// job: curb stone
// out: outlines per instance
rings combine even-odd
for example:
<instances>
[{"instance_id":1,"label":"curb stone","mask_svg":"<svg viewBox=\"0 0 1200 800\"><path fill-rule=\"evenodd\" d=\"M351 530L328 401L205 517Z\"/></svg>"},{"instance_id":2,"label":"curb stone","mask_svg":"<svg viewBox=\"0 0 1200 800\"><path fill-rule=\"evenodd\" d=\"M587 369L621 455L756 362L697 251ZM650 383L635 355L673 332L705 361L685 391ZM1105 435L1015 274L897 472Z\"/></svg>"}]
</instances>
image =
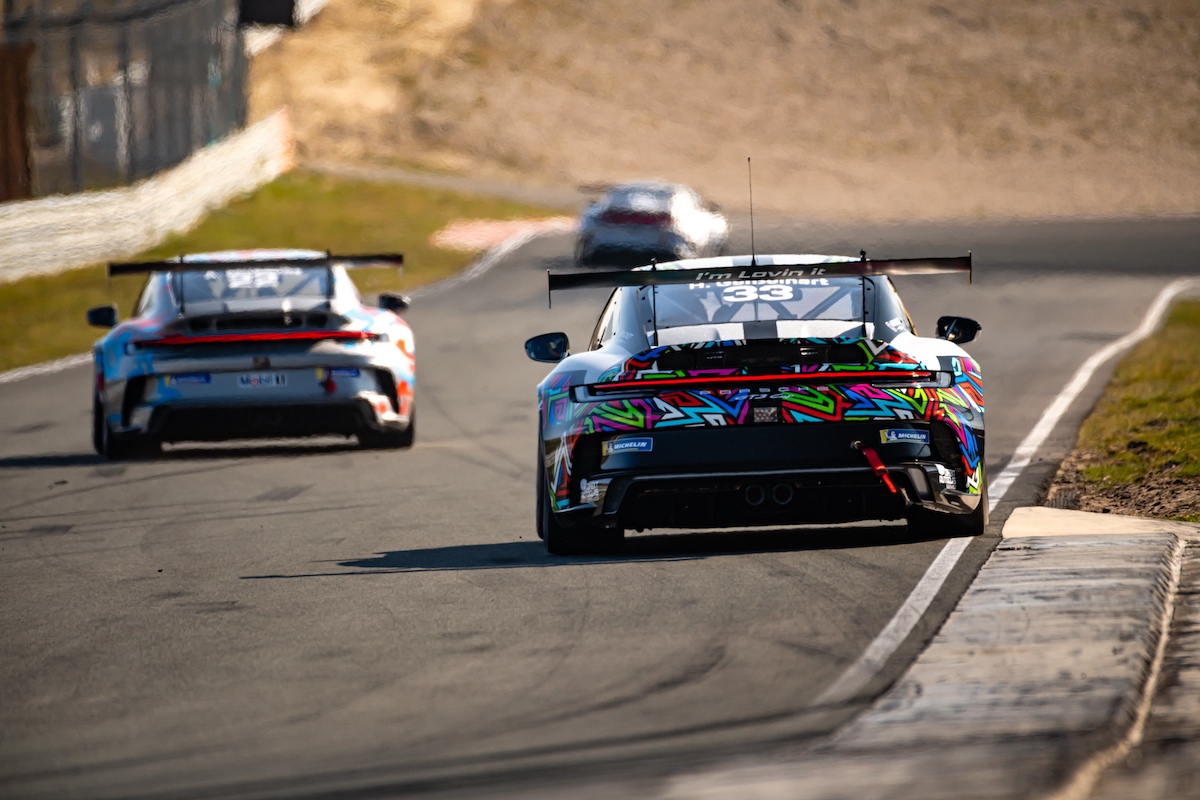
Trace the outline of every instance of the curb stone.
<instances>
[{"instance_id":1,"label":"curb stone","mask_svg":"<svg viewBox=\"0 0 1200 800\"><path fill-rule=\"evenodd\" d=\"M817 798L836 800L856 798L997 799L1036 796L1087 797L1098 779L1105 786L1105 766L1124 757L1142 734L1163 659L1165 636L1177 597L1191 598L1196 608L1188 630L1200 641L1200 564L1189 561L1181 573L1190 583L1178 584L1184 558L1200 558L1200 525L1038 508L1017 510L1005 526L1004 537L934 639L892 689L827 743L788 763L738 763L675 778L665 789L669 798ZM1190 695L1178 704L1194 736L1200 732L1200 700ZM1200 687L1200 642L1192 641L1190 650L1193 689ZM1181 760L1195 772L1195 760ZM1165 796L1139 793L1122 796Z\"/></svg>"}]
</instances>

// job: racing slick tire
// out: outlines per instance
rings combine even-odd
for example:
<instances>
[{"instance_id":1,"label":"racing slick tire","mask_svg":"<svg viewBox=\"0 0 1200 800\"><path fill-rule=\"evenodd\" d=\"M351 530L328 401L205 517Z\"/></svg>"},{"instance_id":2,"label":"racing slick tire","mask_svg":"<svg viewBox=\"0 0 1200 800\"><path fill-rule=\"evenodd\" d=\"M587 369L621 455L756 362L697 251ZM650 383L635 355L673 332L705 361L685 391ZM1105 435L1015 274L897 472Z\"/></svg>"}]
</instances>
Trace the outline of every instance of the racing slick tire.
<instances>
[{"instance_id":1,"label":"racing slick tire","mask_svg":"<svg viewBox=\"0 0 1200 800\"><path fill-rule=\"evenodd\" d=\"M115 434L106 420L102 403L96 397L93 404L93 413L92 436L94 448L98 454L110 460L121 460L153 457L161 452L161 441L150 436L138 434Z\"/></svg>"},{"instance_id":2,"label":"racing slick tire","mask_svg":"<svg viewBox=\"0 0 1200 800\"><path fill-rule=\"evenodd\" d=\"M981 536L986 530L989 516L986 483L984 483L979 503L975 510L966 514L954 514L932 511L919 507L911 507L906 514L909 532L915 535L931 538L947 538ZM981 473L981 481L985 477Z\"/></svg>"},{"instance_id":3,"label":"racing slick tire","mask_svg":"<svg viewBox=\"0 0 1200 800\"><path fill-rule=\"evenodd\" d=\"M404 449L411 448L415 440L415 407L410 415L409 424L401 431L388 430L384 431L366 430L362 431L357 434L360 445L365 448L372 449Z\"/></svg>"},{"instance_id":4,"label":"racing slick tire","mask_svg":"<svg viewBox=\"0 0 1200 800\"><path fill-rule=\"evenodd\" d=\"M537 504L536 528L539 538L543 539L547 553L551 555L573 555L604 554L618 552L623 546L624 532L621 528L609 529L593 526L578 525L567 527L558 522L550 506L549 494L542 466L539 459L536 490Z\"/></svg>"},{"instance_id":5,"label":"racing slick tire","mask_svg":"<svg viewBox=\"0 0 1200 800\"><path fill-rule=\"evenodd\" d=\"M401 431L359 431L359 444L369 450L407 450L416 440L416 407L408 416L408 426Z\"/></svg>"}]
</instances>

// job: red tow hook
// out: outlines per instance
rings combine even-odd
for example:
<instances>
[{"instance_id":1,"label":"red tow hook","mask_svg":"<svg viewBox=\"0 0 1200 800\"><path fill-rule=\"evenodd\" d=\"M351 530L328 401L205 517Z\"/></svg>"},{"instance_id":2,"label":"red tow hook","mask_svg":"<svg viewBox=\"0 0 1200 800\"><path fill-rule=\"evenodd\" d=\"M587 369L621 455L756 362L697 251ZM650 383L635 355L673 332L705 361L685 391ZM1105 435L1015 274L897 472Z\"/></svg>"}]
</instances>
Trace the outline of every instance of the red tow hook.
<instances>
[{"instance_id":1,"label":"red tow hook","mask_svg":"<svg viewBox=\"0 0 1200 800\"><path fill-rule=\"evenodd\" d=\"M886 467L877 454L874 449L864 445L862 442L855 442L853 446L864 454L872 469L875 473L888 488L892 494L897 494L898 490L891 480Z\"/></svg>"}]
</instances>

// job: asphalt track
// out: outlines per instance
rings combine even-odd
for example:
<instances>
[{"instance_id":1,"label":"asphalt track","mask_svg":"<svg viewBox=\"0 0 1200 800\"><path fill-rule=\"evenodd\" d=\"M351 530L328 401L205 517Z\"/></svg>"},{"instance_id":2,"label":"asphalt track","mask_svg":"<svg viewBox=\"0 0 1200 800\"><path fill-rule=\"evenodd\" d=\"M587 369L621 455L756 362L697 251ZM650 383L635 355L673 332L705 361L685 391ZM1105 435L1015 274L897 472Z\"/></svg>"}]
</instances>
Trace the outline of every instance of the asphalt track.
<instances>
[{"instance_id":1,"label":"asphalt track","mask_svg":"<svg viewBox=\"0 0 1200 800\"><path fill-rule=\"evenodd\" d=\"M584 342L604 293L565 293L546 309L545 268L566 267L571 239L561 235L528 244L474 281L420 297L409 314L418 342L418 445L408 452L359 451L335 441L172 448L155 462L107 463L91 453L88 437L90 373L86 366L0 386L0 797L371 797L404 794L650 794L663 775L730 755L802 750L854 716L902 670L941 622L994 544L995 530L973 542L911 636L856 699L829 707L814 703L884 628L945 542L912 540L896 526L638 535L621 557L549 559L533 533L534 386L545 370L524 358L520 343L532 334L559 329ZM1100 347L1133 329L1161 287L1200 264L1200 226L1195 219L825 229L760 218L756 238L759 252L868 252L874 257L976 253L976 280L921 277L898 282L920 330L927 332L943 312L975 316L984 332L968 349L983 363L988 407L987 463L995 476L1077 366ZM1032 501L1110 372L1102 369L994 516L993 529L1012 505ZM749 245L745 220L737 220L735 251Z\"/></svg>"}]
</instances>

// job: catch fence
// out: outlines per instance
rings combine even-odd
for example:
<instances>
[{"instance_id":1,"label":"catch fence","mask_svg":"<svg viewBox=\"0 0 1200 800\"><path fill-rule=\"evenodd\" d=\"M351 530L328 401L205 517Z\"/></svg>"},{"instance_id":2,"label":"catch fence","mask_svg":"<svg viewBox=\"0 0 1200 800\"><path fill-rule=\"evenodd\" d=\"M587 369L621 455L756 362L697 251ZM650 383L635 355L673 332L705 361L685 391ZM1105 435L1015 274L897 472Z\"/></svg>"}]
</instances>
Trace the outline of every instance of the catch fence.
<instances>
[{"instance_id":1,"label":"catch fence","mask_svg":"<svg viewBox=\"0 0 1200 800\"><path fill-rule=\"evenodd\" d=\"M239 0L3 0L5 43L11 49L32 43L34 49L28 64L28 118L33 195L47 195L129 184L181 162L193 152L244 126L246 119L246 60L239 23Z\"/></svg>"}]
</instances>

